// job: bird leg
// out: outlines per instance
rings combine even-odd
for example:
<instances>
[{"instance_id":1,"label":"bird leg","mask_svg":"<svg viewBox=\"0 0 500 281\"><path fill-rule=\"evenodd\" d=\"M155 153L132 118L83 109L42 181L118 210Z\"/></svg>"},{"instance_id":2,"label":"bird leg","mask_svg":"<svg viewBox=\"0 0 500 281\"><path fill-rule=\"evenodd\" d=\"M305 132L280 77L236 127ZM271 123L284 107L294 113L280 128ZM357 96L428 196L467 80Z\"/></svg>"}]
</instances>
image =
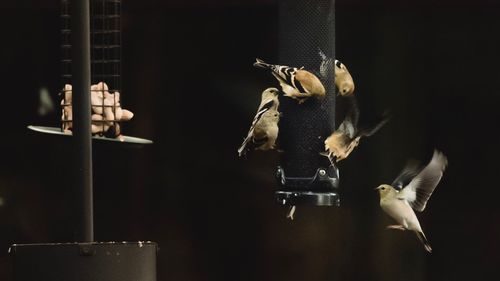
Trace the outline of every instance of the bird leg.
<instances>
[{"instance_id":1,"label":"bird leg","mask_svg":"<svg viewBox=\"0 0 500 281\"><path fill-rule=\"evenodd\" d=\"M404 231L407 229L402 225L388 225L387 227L388 229L392 229Z\"/></svg>"},{"instance_id":2,"label":"bird leg","mask_svg":"<svg viewBox=\"0 0 500 281\"><path fill-rule=\"evenodd\" d=\"M288 218L292 220L294 220L294 215L296 208L296 206L294 205L292 206L291 206L288 212L287 217Z\"/></svg>"},{"instance_id":3,"label":"bird leg","mask_svg":"<svg viewBox=\"0 0 500 281\"><path fill-rule=\"evenodd\" d=\"M325 153L321 153L321 155L326 156L329 160L331 165L334 166L335 166L335 165L337 161L337 156L334 155L333 152L327 153L326 151Z\"/></svg>"}]
</instances>

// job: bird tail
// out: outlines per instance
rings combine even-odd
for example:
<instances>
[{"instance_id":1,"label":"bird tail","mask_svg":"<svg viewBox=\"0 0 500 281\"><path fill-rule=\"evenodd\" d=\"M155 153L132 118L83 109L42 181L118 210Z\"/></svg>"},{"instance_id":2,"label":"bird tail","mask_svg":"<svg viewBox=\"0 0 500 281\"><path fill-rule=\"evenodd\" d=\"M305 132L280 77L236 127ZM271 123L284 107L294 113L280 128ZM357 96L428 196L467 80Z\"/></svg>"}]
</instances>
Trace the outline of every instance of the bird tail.
<instances>
[{"instance_id":1,"label":"bird tail","mask_svg":"<svg viewBox=\"0 0 500 281\"><path fill-rule=\"evenodd\" d=\"M256 149L257 148L265 144L268 140L268 138L266 137L259 139L254 138L256 137L252 137L252 129L247 137L246 137L238 150L238 153L240 157L246 155L246 153L250 150Z\"/></svg>"},{"instance_id":2,"label":"bird tail","mask_svg":"<svg viewBox=\"0 0 500 281\"><path fill-rule=\"evenodd\" d=\"M248 147L247 147L251 138L247 136L244 140L240 147L239 146L238 153L239 157L240 157L244 156L249 149Z\"/></svg>"},{"instance_id":3,"label":"bird tail","mask_svg":"<svg viewBox=\"0 0 500 281\"><path fill-rule=\"evenodd\" d=\"M273 65L269 64L262 60L258 58L256 58L256 62L253 65L256 67L264 68L265 69L269 69L274 70Z\"/></svg>"},{"instance_id":4,"label":"bird tail","mask_svg":"<svg viewBox=\"0 0 500 281\"><path fill-rule=\"evenodd\" d=\"M423 232L419 231L416 231L417 236L424 246L425 250L429 252L430 253L432 252L432 248L431 248L430 244L427 239Z\"/></svg>"}]
</instances>

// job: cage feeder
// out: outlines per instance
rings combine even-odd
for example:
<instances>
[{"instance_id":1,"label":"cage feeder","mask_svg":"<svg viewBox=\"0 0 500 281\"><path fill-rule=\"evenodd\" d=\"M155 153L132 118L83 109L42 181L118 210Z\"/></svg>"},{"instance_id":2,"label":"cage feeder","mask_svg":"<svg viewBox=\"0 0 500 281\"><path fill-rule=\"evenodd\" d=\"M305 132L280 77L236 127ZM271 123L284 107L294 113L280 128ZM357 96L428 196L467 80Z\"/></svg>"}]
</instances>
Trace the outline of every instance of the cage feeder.
<instances>
[{"instance_id":1,"label":"cage feeder","mask_svg":"<svg viewBox=\"0 0 500 281\"><path fill-rule=\"evenodd\" d=\"M125 120L129 120L133 115L129 110L122 109L120 100L121 84L121 0L90 0L90 23L89 27L90 39L90 63L91 75L90 80L92 85L90 89L91 109L91 118L92 139L100 141L110 141L115 143L152 144L152 140L129 136L121 134L121 125ZM61 81L63 86L60 93L61 99L61 128L29 125L29 129L37 132L56 135L71 136L73 121L73 76L74 60L72 56L73 46L72 38L70 7L71 0L61 0L61 19L62 23L61 36L61 72Z\"/></svg>"},{"instance_id":2,"label":"cage feeder","mask_svg":"<svg viewBox=\"0 0 500 281\"><path fill-rule=\"evenodd\" d=\"M309 99L301 105L289 98L283 98L280 107L284 117L280 119L280 147L283 151L276 175L280 190L274 192L277 204L293 206L303 204L319 206L340 206L339 181L339 170L324 156L319 154L324 151L324 140L335 130L335 100L334 71L335 43L334 0L317 0L313 1L299 0L281 0L279 4L279 52L280 64L301 67L316 74L323 84L326 91L326 96L323 100Z\"/></svg>"},{"instance_id":3,"label":"cage feeder","mask_svg":"<svg viewBox=\"0 0 500 281\"><path fill-rule=\"evenodd\" d=\"M96 104L91 103L91 83L105 79L113 91L109 91L115 98L121 83L120 78L121 35L120 24L121 0L62 0L63 42L63 82L72 84L71 110L72 118L66 121L71 122L72 130L73 157L75 161L74 192L77 199L73 205L75 216L75 243L13 244L10 250L13 263L14 281L36 281L40 280L63 281L156 281L156 257L158 248L155 242L94 242L93 211L92 133L91 113ZM58 135L65 135L60 128L29 126L34 131ZM127 137L120 142L143 143L151 143L147 140ZM66 92L63 92L63 112L68 103ZM100 123L104 127L108 121L115 125L118 120L110 119ZM112 109L103 104L102 111ZM93 137L99 139L113 140L103 137Z\"/></svg>"}]
</instances>

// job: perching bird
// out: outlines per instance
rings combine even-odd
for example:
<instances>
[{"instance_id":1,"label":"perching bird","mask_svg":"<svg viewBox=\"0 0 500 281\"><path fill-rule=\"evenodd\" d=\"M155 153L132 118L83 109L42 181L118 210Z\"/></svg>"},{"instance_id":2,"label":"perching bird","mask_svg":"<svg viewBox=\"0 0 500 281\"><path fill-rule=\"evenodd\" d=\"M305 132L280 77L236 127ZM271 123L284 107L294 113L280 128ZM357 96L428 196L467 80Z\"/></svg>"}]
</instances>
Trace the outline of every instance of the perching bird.
<instances>
[{"instance_id":1,"label":"perching bird","mask_svg":"<svg viewBox=\"0 0 500 281\"><path fill-rule=\"evenodd\" d=\"M312 73L302 68L304 67L298 68L278 65L274 65L266 63L263 60L257 59L253 66L270 70L272 74L279 82L285 96L297 99L301 104L310 97L314 97L321 98L325 97L326 92L324 87L320 80Z\"/></svg>"},{"instance_id":2,"label":"perching bird","mask_svg":"<svg viewBox=\"0 0 500 281\"><path fill-rule=\"evenodd\" d=\"M359 110L354 96L348 96L351 103L351 107L345 118L338 128L324 141L325 145L325 152L323 155L327 156L333 164L338 162L348 157L354 148L358 146L361 137L371 136L377 131L389 120L388 116L384 115L381 120L377 122L374 126L360 129L358 128Z\"/></svg>"},{"instance_id":3,"label":"perching bird","mask_svg":"<svg viewBox=\"0 0 500 281\"><path fill-rule=\"evenodd\" d=\"M355 89L355 87L353 79L351 75L344 64L337 60L335 60L335 84L337 88L340 95L343 96L347 96L352 95Z\"/></svg>"},{"instance_id":4,"label":"perching bird","mask_svg":"<svg viewBox=\"0 0 500 281\"><path fill-rule=\"evenodd\" d=\"M251 149L268 150L274 148L276 140L278 136L278 125L280 114L278 111L279 103L278 97L279 91L277 88L268 88L262 92L260 105L247 135L238 151L239 156L245 155L246 152Z\"/></svg>"},{"instance_id":5,"label":"perching bird","mask_svg":"<svg viewBox=\"0 0 500 281\"><path fill-rule=\"evenodd\" d=\"M380 205L383 210L397 222L397 225L391 225L387 228L402 230L410 230L415 232L427 251L431 253L432 249L422 230L414 211L422 212L425 209L427 202L441 179L447 164L447 159L443 153L435 150L432 158L428 165L420 170L415 163L409 163L391 185L383 184L376 188L380 196Z\"/></svg>"},{"instance_id":6,"label":"perching bird","mask_svg":"<svg viewBox=\"0 0 500 281\"><path fill-rule=\"evenodd\" d=\"M335 73L334 71L335 79L335 85L338 90L338 93L342 96L348 96L353 94L355 87L352 77L344 64L337 60L335 60ZM327 56L320 48L318 51L322 61L320 67L320 73L323 78L327 78L329 75L329 70L331 67L332 62L332 58Z\"/></svg>"}]
</instances>

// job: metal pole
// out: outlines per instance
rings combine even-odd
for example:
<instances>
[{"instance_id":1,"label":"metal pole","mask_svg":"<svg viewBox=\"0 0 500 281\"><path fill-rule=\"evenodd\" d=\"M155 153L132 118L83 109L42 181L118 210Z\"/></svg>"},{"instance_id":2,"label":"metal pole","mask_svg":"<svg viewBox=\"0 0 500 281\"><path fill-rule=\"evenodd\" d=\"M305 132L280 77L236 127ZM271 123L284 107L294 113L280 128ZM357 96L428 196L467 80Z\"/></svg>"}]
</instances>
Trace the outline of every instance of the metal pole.
<instances>
[{"instance_id":1,"label":"metal pole","mask_svg":"<svg viewBox=\"0 0 500 281\"><path fill-rule=\"evenodd\" d=\"M90 9L89 0L73 0L70 2L71 20L71 42L73 98L73 128L75 155L76 164L79 168L75 177L77 190L76 193L78 202L77 209L77 219L76 238L78 242L93 242L94 238L93 231L93 198L92 191L93 187L92 176L92 153L91 130L91 119L90 86L91 82L90 55Z\"/></svg>"}]
</instances>

